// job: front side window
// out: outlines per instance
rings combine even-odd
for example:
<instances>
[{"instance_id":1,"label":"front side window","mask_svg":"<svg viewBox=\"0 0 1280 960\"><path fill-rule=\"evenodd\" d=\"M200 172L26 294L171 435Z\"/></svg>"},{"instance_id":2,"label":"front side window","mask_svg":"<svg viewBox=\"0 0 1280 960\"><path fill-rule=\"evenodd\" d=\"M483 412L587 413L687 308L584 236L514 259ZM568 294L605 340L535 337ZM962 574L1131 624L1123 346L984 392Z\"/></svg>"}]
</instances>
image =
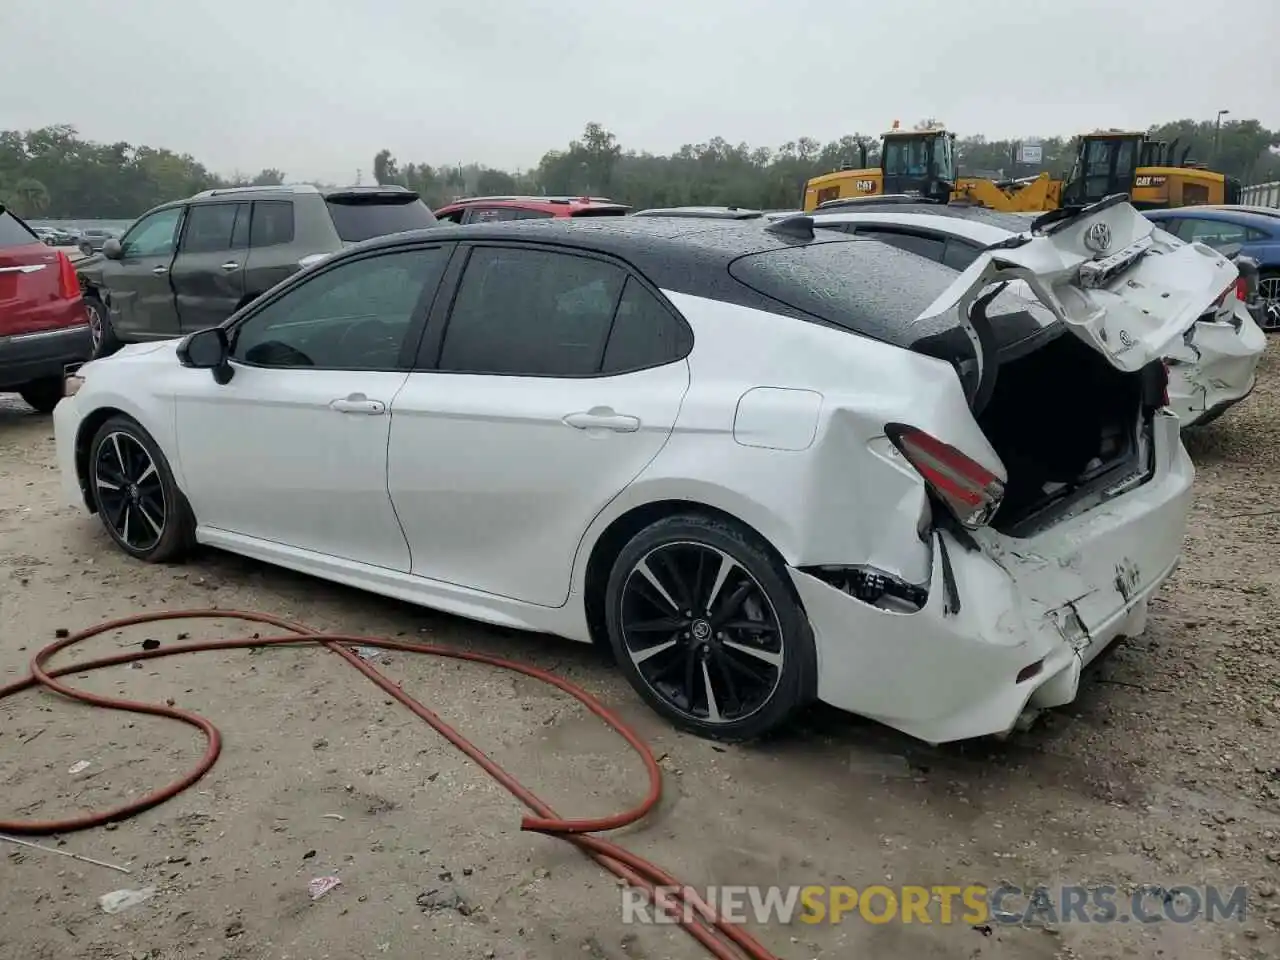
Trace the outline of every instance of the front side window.
<instances>
[{"instance_id":1,"label":"front side window","mask_svg":"<svg viewBox=\"0 0 1280 960\"><path fill-rule=\"evenodd\" d=\"M884 174L892 176L922 177L927 175L930 141L923 138L901 138L888 138L885 147Z\"/></svg>"},{"instance_id":2,"label":"front side window","mask_svg":"<svg viewBox=\"0 0 1280 960\"><path fill-rule=\"evenodd\" d=\"M425 308L442 275L447 258L447 249L436 247L380 254L342 263L298 284L238 325L233 333L232 358L258 366L303 368L392 371L400 368L400 351L418 313Z\"/></svg>"},{"instance_id":3,"label":"front side window","mask_svg":"<svg viewBox=\"0 0 1280 960\"><path fill-rule=\"evenodd\" d=\"M612 321L626 277L621 268L597 259L555 252L513 248L485 247L474 249L461 280L445 332L438 367L441 371L532 376L580 376L598 373Z\"/></svg>"},{"instance_id":4,"label":"front side window","mask_svg":"<svg viewBox=\"0 0 1280 960\"><path fill-rule=\"evenodd\" d=\"M122 259L172 255L175 248L178 228L182 218L183 208L175 207L154 213L138 221L128 232L122 242Z\"/></svg>"}]
</instances>

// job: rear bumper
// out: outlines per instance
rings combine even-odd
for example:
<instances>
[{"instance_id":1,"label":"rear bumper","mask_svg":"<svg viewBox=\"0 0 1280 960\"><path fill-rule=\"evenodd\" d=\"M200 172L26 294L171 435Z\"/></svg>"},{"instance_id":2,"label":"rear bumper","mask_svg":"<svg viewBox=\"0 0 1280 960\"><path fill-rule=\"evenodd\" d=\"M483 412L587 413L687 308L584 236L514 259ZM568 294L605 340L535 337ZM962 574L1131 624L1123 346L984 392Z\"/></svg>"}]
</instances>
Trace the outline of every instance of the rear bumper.
<instances>
[{"instance_id":1,"label":"rear bumper","mask_svg":"<svg viewBox=\"0 0 1280 960\"><path fill-rule=\"evenodd\" d=\"M1026 707L1057 707L1075 698L1082 669L1120 636L1138 634L1144 629L1148 599L1176 567L1181 550L1195 469L1180 442L1177 417L1161 413L1155 423L1156 476L1141 487L1030 538L1016 539L981 530L980 550L970 553L944 534L961 608L945 614L943 559L935 546L928 601L921 611L906 614L887 611L862 602L812 576L791 569L791 575L813 628L819 656L819 698L837 707L870 717L934 744L1010 731Z\"/></svg>"},{"instance_id":2,"label":"rear bumper","mask_svg":"<svg viewBox=\"0 0 1280 960\"><path fill-rule=\"evenodd\" d=\"M88 322L78 325L0 337L0 390L14 389L38 380L61 376L68 365L83 363L91 355L92 341Z\"/></svg>"}]
</instances>

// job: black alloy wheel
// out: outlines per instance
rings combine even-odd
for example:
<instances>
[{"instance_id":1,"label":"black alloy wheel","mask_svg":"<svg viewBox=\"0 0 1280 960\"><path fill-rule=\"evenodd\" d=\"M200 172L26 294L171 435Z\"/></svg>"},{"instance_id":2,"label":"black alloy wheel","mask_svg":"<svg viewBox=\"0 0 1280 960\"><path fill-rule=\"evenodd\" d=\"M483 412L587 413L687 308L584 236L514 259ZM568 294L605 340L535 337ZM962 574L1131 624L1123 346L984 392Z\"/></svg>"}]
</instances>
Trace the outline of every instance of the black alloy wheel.
<instances>
[{"instance_id":1,"label":"black alloy wheel","mask_svg":"<svg viewBox=\"0 0 1280 960\"><path fill-rule=\"evenodd\" d=\"M91 445L88 476L90 492L104 526L118 545L134 557L154 562L176 559L193 543L194 522L185 499L177 488L166 460L149 434L133 421L124 417L112 417L98 431Z\"/></svg>"},{"instance_id":2,"label":"black alloy wheel","mask_svg":"<svg viewBox=\"0 0 1280 960\"><path fill-rule=\"evenodd\" d=\"M608 605L610 635L616 654L629 680L652 706L684 728L716 738L750 738L777 727L799 705L809 698L814 666L813 641L808 625L781 566L764 546L735 526L715 519L690 516L665 519L637 535L620 556L610 580Z\"/></svg>"}]
</instances>

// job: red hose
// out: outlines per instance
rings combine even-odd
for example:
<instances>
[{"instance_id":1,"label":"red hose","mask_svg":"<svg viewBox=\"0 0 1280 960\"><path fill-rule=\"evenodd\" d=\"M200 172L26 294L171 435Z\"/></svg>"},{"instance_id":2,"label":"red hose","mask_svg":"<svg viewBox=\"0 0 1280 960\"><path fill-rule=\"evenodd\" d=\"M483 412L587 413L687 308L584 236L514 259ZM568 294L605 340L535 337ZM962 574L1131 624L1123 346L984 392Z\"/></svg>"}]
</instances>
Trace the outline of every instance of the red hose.
<instances>
[{"instance_id":1,"label":"red hose","mask_svg":"<svg viewBox=\"0 0 1280 960\"><path fill-rule=\"evenodd\" d=\"M423 720L477 764L535 815L522 818L522 829L564 839L630 885L644 890L653 901L655 886L687 888L650 861L592 833L623 827L644 818L661 799L661 772L648 746L631 728L584 689L547 671L506 659L437 646L350 635L316 633L301 625L264 613L204 609L141 614L104 622L60 639L39 651L32 659L28 677L0 688L0 701L37 686L91 706L172 718L201 730L206 740L205 752L193 769L172 783L116 808L62 820L42 821L0 821L0 833L31 835L64 834L130 818L175 796L199 780L214 766L221 749L221 737L214 724L197 714L173 707L104 696L66 686L56 678L132 662L190 653L302 643L324 645ZM638 753L647 771L650 786L644 799L629 811L593 819L564 819L443 719L349 649L351 644L471 661L514 671L554 686L575 698L614 730ZM140 624L179 619L228 619L270 625L286 632L276 636L190 643L118 654L53 670L45 666L54 655L94 636ZM677 891L671 903L657 903L718 960L778 960L753 936L717 915L704 904Z\"/></svg>"}]
</instances>

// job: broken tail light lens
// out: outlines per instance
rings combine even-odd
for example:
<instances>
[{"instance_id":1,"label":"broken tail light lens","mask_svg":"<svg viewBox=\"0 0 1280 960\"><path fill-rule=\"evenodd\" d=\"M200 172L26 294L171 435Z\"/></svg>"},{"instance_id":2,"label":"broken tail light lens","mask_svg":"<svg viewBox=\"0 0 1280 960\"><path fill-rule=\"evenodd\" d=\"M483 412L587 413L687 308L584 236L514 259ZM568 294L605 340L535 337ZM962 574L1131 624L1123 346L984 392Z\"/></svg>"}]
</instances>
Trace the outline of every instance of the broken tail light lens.
<instances>
[{"instance_id":1,"label":"broken tail light lens","mask_svg":"<svg viewBox=\"0 0 1280 960\"><path fill-rule=\"evenodd\" d=\"M1237 277L1236 286L1236 295L1238 300L1247 303L1249 299L1249 287L1248 280L1242 275Z\"/></svg>"},{"instance_id":2,"label":"broken tail light lens","mask_svg":"<svg viewBox=\"0 0 1280 960\"><path fill-rule=\"evenodd\" d=\"M57 255L58 261L60 296L64 299L74 299L81 296L81 291L77 274L74 266L64 252L59 251Z\"/></svg>"},{"instance_id":3,"label":"broken tail light lens","mask_svg":"<svg viewBox=\"0 0 1280 960\"><path fill-rule=\"evenodd\" d=\"M1004 495L1004 485L998 477L954 447L919 429L899 424L888 424L885 433L897 448L920 474L930 489L947 507L964 527L975 529L989 522L999 507Z\"/></svg>"}]
</instances>

